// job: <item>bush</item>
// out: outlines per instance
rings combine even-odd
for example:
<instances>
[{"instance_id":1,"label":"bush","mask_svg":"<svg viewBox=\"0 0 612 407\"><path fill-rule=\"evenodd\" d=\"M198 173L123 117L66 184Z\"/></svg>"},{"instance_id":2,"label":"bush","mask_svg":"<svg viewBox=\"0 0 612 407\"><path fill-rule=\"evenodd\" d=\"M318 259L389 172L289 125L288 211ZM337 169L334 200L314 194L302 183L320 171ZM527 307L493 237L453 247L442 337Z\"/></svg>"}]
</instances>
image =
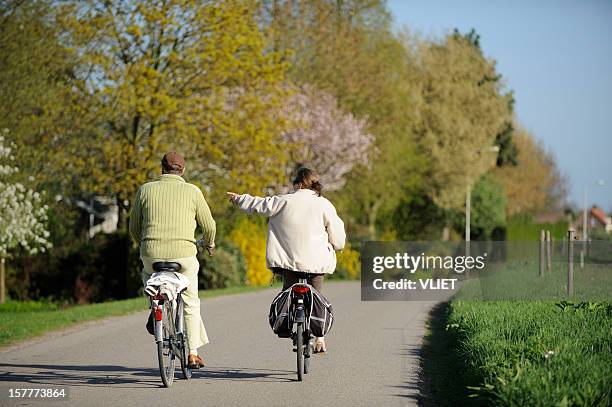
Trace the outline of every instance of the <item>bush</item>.
<instances>
[{"instance_id":1,"label":"bush","mask_svg":"<svg viewBox=\"0 0 612 407\"><path fill-rule=\"evenodd\" d=\"M272 277L271 271L267 269L265 257L266 249L265 229L260 225L249 219L242 219L237 225L230 234L230 239L239 249L244 257L247 266L246 277L246 283L250 285L266 285L271 281Z\"/></svg>"},{"instance_id":2,"label":"bush","mask_svg":"<svg viewBox=\"0 0 612 407\"><path fill-rule=\"evenodd\" d=\"M126 233L117 232L112 234L100 234L89 240L76 242L66 250L55 250L35 256L21 256L8 264L11 271L7 284L11 297L22 300L45 298L56 301L66 302L75 302L80 304L135 297L142 287L140 272L142 267L139 260L137 250L131 250L131 244Z\"/></svg>"},{"instance_id":3,"label":"bush","mask_svg":"<svg viewBox=\"0 0 612 407\"><path fill-rule=\"evenodd\" d=\"M350 244L347 243L343 251L337 254L337 264L335 273L333 274L334 278L343 279L359 279L360 273L360 255L359 251L352 249Z\"/></svg>"},{"instance_id":4,"label":"bush","mask_svg":"<svg viewBox=\"0 0 612 407\"><path fill-rule=\"evenodd\" d=\"M213 289L224 288L242 285L245 283L246 275L246 266L244 257L238 248L228 243L222 243L215 249L215 254L211 259L205 251L198 254L198 258L201 265L201 270L199 276L199 285L200 289Z\"/></svg>"}]
</instances>

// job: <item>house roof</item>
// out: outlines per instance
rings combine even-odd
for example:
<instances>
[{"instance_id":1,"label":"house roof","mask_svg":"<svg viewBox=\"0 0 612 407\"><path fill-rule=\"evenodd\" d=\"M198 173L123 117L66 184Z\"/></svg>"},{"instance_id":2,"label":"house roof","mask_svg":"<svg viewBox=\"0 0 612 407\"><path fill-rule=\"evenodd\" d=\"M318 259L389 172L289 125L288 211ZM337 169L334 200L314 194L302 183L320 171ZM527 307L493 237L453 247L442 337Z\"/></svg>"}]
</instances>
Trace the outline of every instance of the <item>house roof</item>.
<instances>
[{"instance_id":1,"label":"house roof","mask_svg":"<svg viewBox=\"0 0 612 407\"><path fill-rule=\"evenodd\" d=\"M610 219L602 209L596 206L593 206L590 211L591 216L597 220L600 223L605 226L606 224L610 223Z\"/></svg>"}]
</instances>

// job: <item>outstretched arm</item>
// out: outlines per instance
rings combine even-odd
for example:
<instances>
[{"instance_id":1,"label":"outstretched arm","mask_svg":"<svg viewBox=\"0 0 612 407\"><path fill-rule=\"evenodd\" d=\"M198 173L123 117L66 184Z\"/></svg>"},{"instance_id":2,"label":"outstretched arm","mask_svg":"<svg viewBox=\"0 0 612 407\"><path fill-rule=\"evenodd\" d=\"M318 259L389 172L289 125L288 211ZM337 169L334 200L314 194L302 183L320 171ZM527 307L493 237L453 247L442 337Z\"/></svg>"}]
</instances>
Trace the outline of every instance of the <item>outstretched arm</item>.
<instances>
[{"instance_id":1,"label":"outstretched arm","mask_svg":"<svg viewBox=\"0 0 612 407\"><path fill-rule=\"evenodd\" d=\"M256 213L268 217L276 215L284 206L286 201L277 196L267 197L258 197L245 194L238 194L231 192L227 192L230 202L235 204L242 210L249 213Z\"/></svg>"}]
</instances>

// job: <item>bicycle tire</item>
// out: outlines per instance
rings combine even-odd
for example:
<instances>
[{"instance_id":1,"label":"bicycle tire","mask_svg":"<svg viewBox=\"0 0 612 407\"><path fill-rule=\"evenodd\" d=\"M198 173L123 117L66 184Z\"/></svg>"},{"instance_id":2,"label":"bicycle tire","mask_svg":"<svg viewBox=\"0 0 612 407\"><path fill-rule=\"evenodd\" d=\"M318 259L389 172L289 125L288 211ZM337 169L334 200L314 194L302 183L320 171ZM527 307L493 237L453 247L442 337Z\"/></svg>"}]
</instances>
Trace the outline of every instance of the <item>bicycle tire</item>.
<instances>
[{"instance_id":1,"label":"bicycle tire","mask_svg":"<svg viewBox=\"0 0 612 407\"><path fill-rule=\"evenodd\" d=\"M303 331L304 327L302 322L297 324L296 342L297 348L297 373L298 381L303 381L304 369L304 358Z\"/></svg>"},{"instance_id":2,"label":"bicycle tire","mask_svg":"<svg viewBox=\"0 0 612 407\"><path fill-rule=\"evenodd\" d=\"M308 374L310 371L310 362L312 353L312 345L310 339L306 342L306 344L304 350L304 374Z\"/></svg>"},{"instance_id":3,"label":"bicycle tire","mask_svg":"<svg viewBox=\"0 0 612 407\"><path fill-rule=\"evenodd\" d=\"M192 376L192 370L188 366L188 356L189 352L188 341L188 333L185 326L184 321L184 303L181 297L179 297L178 305L177 310L177 322L175 326L179 326L178 320L181 318L183 319L183 331L182 335L180 339L179 347L181 352L180 361L181 369L183 376L184 380L189 380Z\"/></svg>"},{"instance_id":4,"label":"bicycle tire","mask_svg":"<svg viewBox=\"0 0 612 407\"><path fill-rule=\"evenodd\" d=\"M169 387L173 384L175 368L175 355L170 342L174 340L175 332L174 321L171 302L169 301L164 301L162 308L162 336L163 340L157 343L158 357L158 361L160 374L164 387Z\"/></svg>"}]
</instances>

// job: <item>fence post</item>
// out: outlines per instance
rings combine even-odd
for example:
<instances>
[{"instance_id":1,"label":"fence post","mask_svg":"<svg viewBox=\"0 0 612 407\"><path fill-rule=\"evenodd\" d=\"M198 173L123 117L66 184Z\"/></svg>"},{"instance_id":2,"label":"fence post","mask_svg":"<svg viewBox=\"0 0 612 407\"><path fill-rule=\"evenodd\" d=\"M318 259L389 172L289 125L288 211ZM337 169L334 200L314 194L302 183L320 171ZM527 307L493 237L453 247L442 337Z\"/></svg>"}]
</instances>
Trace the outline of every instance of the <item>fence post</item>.
<instances>
[{"instance_id":1,"label":"fence post","mask_svg":"<svg viewBox=\"0 0 612 407\"><path fill-rule=\"evenodd\" d=\"M539 248L539 275L541 278L544 274L545 254L545 231L541 229L540 233Z\"/></svg>"},{"instance_id":2,"label":"fence post","mask_svg":"<svg viewBox=\"0 0 612 407\"><path fill-rule=\"evenodd\" d=\"M552 254L552 246L551 233L547 229L546 234L546 242L547 268L547 272L550 273L552 272L552 258L551 260Z\"/></svg>"},{"instance_id":3,"label":"fence post","mask_svg":"<svg viewBox=\"0 0 612 407\"><path fill-rule=\"evenodd\" d=\"M568 270L567 291L567 295L571 298L573 295L573 262L574 252L573 254L574 245L575 231L571 229L568 232Z\"/></svg>"}]
</instances>

